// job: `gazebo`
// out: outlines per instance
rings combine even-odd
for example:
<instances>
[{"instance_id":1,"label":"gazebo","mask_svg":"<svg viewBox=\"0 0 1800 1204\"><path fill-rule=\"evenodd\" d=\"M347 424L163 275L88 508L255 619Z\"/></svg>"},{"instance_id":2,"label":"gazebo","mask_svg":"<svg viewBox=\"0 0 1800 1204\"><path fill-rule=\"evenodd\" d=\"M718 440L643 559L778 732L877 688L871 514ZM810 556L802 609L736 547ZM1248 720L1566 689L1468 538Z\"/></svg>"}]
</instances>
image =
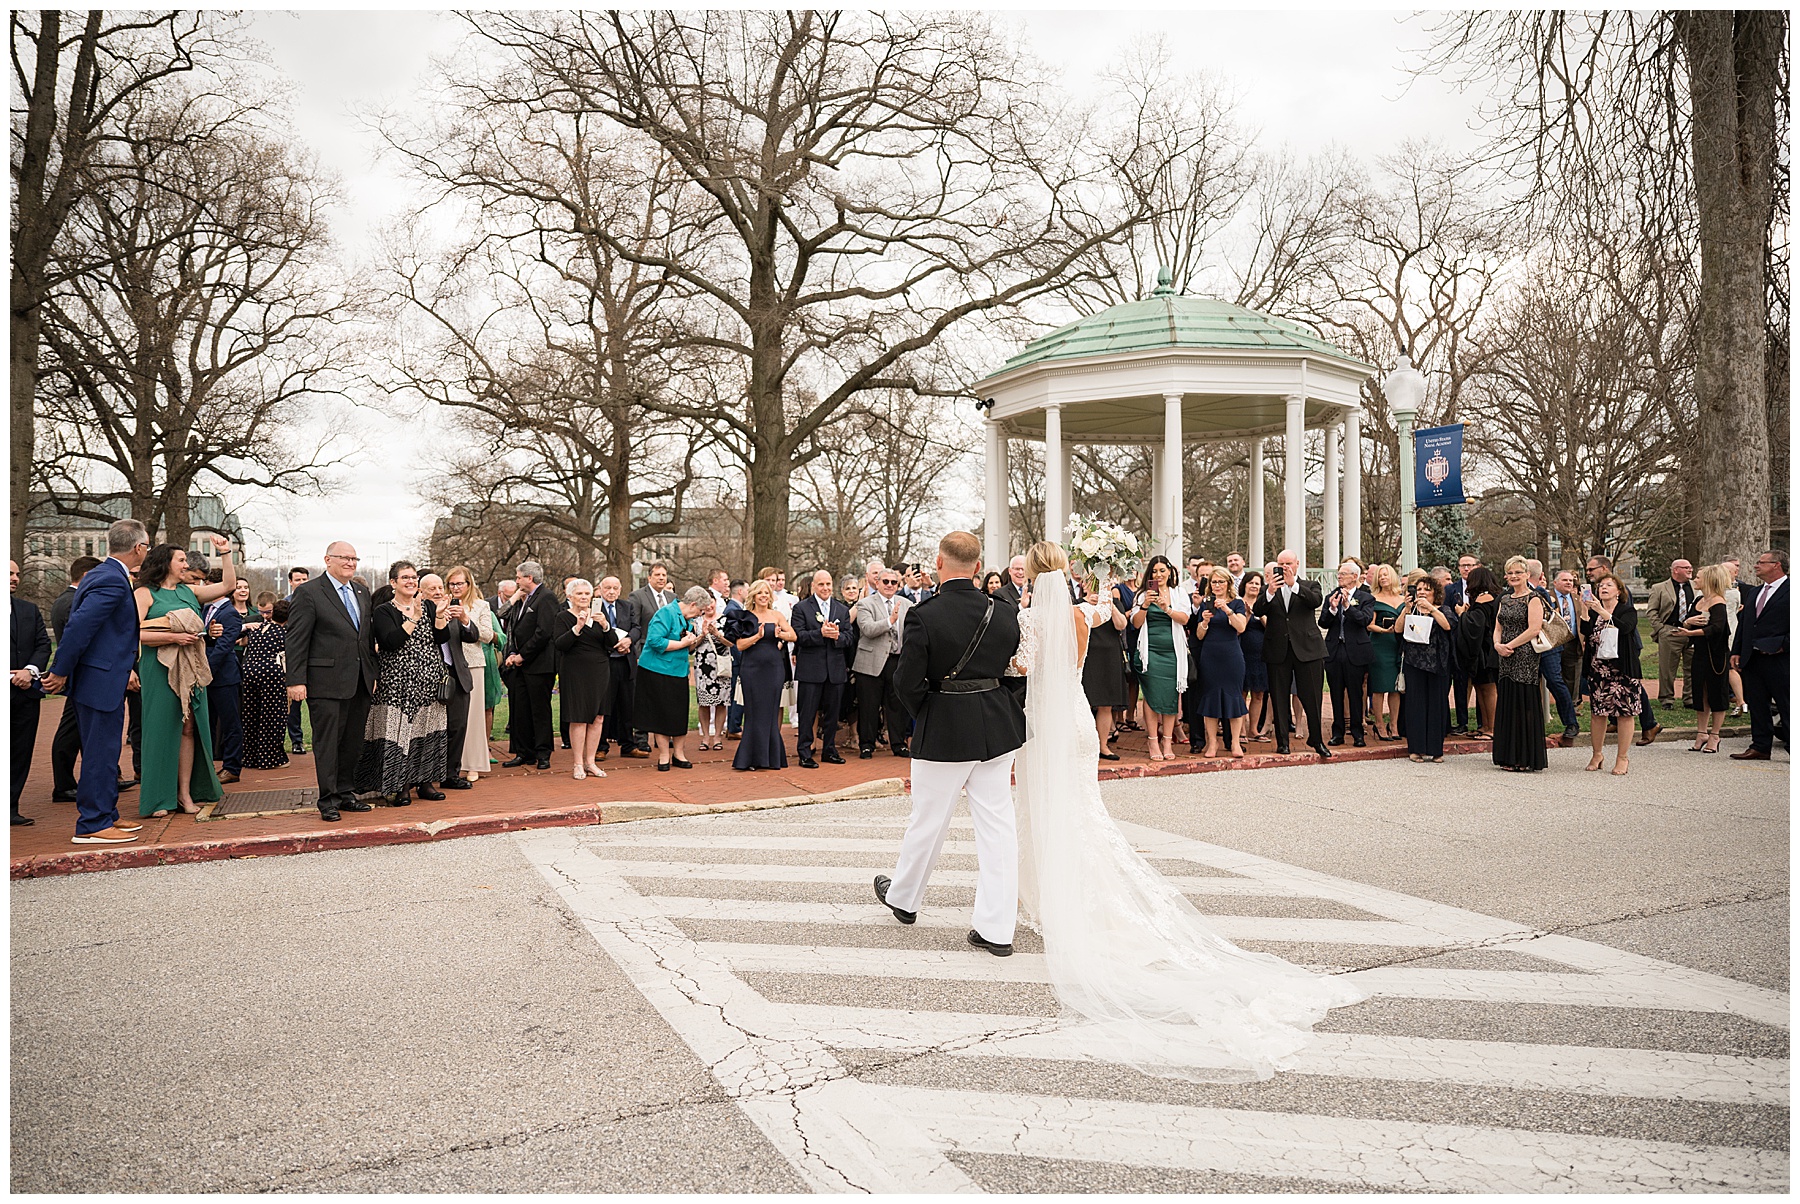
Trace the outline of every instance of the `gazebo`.
<instances>
[{"instance_id":1,"label":"gazebo","mask_svg":"<svg viewBox=\"0 0 1800 1204\"><path fill-rule=\"evenodd\" d=\"M1031 341L995 373L974 385L986 415L986 511L984 559L997 567L1011 555L1008 502L1008 439L1042 440L1046 446L1046 530L1053 539L1064 537L1071 508L1070 459L1074 444L1154 444L1152 546L1180 564L1183 547L1182 448L1186 443L1247 439L1251 452L1250 538L1246 556L1259 566L1270 551L1266 546L1263 460L1265 439L1282 435L1286 452L1284 544L1305 559L1304 432L1324 432L1324 559L1330 563L1361 551L1360 387L1376 370L1298 325L1218 300L1175 294L1165 268L1151 297L1107 308ZM1347 440L1340 510L1339 434Z\"/></svg>"}]
</instances>

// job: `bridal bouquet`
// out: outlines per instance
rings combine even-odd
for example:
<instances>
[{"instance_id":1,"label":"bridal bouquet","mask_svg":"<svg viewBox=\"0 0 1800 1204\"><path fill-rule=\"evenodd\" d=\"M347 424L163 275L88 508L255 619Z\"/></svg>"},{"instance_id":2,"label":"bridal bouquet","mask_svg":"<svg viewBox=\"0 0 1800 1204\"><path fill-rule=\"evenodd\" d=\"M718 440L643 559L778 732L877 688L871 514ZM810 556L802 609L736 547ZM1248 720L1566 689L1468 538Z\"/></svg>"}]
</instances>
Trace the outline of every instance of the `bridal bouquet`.
<instances>
[{"instance_id":1,"label":"bridal bouquet","mask_svg":"<svg viewBox=\"0 0 1800 1204\"><path fill-rule=\"evenodd\" d=\"M1069 537L1066 546L1072 573L1078 579L1092 575L1104 580L1107 576L1124 577L1136 568L1140 557L1141 547L1137 537L1118 524L1092 516L1072 514L1069 523Z\"/></svg>"}]
</instances>

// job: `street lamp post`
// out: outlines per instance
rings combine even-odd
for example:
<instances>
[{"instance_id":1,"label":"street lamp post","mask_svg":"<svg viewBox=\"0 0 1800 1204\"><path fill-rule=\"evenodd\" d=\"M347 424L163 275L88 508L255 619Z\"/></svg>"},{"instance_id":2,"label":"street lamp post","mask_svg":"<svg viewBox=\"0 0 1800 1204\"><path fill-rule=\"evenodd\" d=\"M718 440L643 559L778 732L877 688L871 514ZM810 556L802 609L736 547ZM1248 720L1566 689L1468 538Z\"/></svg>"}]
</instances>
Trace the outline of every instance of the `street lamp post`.
<instances>
[{"instance_id":1,"label":"street lamp post","mask_svg":"<svg viewBox=\"0 0 1800 1204\"><path fill-rule=\"evenodd\" d=\"M1407 354L1401 354L1395 367L1382 383L1383 392L1395 420L1399 440L1401 504L1400 512L1402 573L1418 568L1414 450L1412 439L1413 424L1425 394L1425 377L1413 367Z\"/></svg>"}]
</instances>

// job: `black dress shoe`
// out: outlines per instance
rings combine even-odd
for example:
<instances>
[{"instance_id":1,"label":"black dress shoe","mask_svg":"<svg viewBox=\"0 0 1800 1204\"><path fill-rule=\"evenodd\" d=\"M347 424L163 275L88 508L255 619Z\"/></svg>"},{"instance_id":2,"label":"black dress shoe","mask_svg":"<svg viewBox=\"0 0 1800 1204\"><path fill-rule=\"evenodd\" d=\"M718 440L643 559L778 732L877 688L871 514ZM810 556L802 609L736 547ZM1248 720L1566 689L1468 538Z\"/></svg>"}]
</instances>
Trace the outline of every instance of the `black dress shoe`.
<instances>
[{"instance_id":1,"label":"black dress shoe","mask_svg":"<svg viewBox=\"0 0 1800 1204\"><path fill-rule=\"evenodd\" d=\"M423 784L417 787L418 796L422 799L430 801L443 801L447 796L443 791L428 784Z\"/></svg>"},{"instance_id":2,"label":"black dress shoe","mask_svg":"<svg viewBox=\"0 0 1800 1204\"><path fill-rule=\"evenodd\" d=\"M874 879L874 889L877 900L889 908L899 922L906 925L911 925L916 921L917 913L900 909L887 902L887 892L891 885L891 878L886 875L877 875Z\"/></svg>"},{"instance_id":3,"label":"black dress shoe","mask_svg":"<svg viewBox=\"0 0 1800 1204\"><path fill-rule=\"evenodd\" d=\"M1290 747L1287 741L1277 741L1276 746L1276 754L1284 756L1291 755Z\"/></svg>"},{"instance_id":4,"label":"black dress shoe","mask_svg":"<svg viewBox=\"0 0 1800 1204\"><path fill-rule=\"evenodd\" d=\"M127 779L122 778L117 781L117 789L122 790L136 787L140 783L137 777Z\"/></svg>"},{"instance_id":5,"label":"black dress shoe","mask_svg":"<svg viewBox=\"0 0 1800 1204\"><path fill-rule=\"evenodd\" d=\"M551 767L550 759L547 757L541 759L536 762L536 768L540 771L548 771Z\"/></svg>"},{"instance_id":6,"label":"black dress shoe","mask_svg":"<svg viewBox=\"0 0 1800 1204\"><path fill-rule=\"evenodd\" d=\"M1329 760L1332 755L1327 746L1322 743L1316 743L1310 746L1312 750L1323 760Z\"/></svg>"},{"instance_id":7,"label":"black dress shoe","mask_svg":"<svg viewBox=\"0 0 1800 1204\"><path fill-rule=\"evenodd\" d=\"M694 767L690 761L677 758L672 758L670 763L672 767L685 770L690 770Z\"/></svg>"},{"instance_id":8,"label":"black dress shoe","mask_svg":"<svg viewBox=\"0 0 1800 1204\"><path fill-rule=\"evenodd\" d=\"M1342 746L1345 742L1345 738L1341 736L1336 736L1329 740L1329 745L1333 747Z\"/></svg>"},{"instance_id":9,"label":"black dress shoe","mask_svg":"<svg viewBox=\"0 0 1800 1204\"><path fill-rule=\"evenodd\" d=\"M859 759L872 759L874 755L873 749L867 748L859 749Z\"/></svg>"},{"instance_id":10,"label":"black dress shoe","mask_svg":"<svg viewBox=\"0 0 1800 1204\"><path fill-rule=\"evenodd\" d=\"M304 746L297 746L292 749L292 753L295 755L307 755L308 751Z\"/></svg>"},{"instance_id":11,"label":"black dress shoe","mask_svg":"<svg viewBox=\"0 0 1800 1204\"><path fill-rule=\"evenodd\" d=\"M461 777L456 777L443 781L440 785L441 789L448 790L466 790L472 788L472 783L466 779Z\"/></svg>"},{"instance_id":12,"label":"black dress shoe","mask_svg":"<svg viewBox=\"0 0 1800 1204\"><path fill-rule=\"evenodd\" d=\"M977 948L982 949L998 957L1007 957L1012 955L1014 951L1011 943L1004 944L992 942L985 939L976 930L970 930L968 937L968 943Z\"/></svg>"},{"instance_id":13,"label":"black dress shoe","mask_svg":"<svg viewBox=\"0 0 1800 1204\"><path fill-rule=\"evenodd\" d=\"M836 764L840 765L845 763L844 758L834 749L828 749L820 756L820 760L826 763Z\"/></svg>"},{"instance_id":14,"label":"black dress shoe","mask_svg":"<svg viewBox=\"0 0 1800 1204\"><path fill-rule=\"evenodd\" d=\"M502 763L502 768L511 768L523 766L531 764L531 759L523 756L514 756L514 757Z\"/></svg>"},{"instance_id":15,"label":"black dress shoe","mask_svg":"<svg viewBox=\"0 0 1800 1204\"><path fill-rule=\"evenodd\" d=\"M910 748L905 743L892 748L893 755L897 757L910 757Z\"/></svg>"},{"instance_id":16,"label":"black dress shoe","mask_svg":"<svg viewBox=\"0 0 1800 1204\"><path fill-rule=\"evenodd\" d=\"M31 826L36 822L33 818L16 814L11 817L11 826Z\"/></svg>"},{"instance_id":17,"label":"black dress shoe","mask_svg":"<svg viewBox=\"0 0 1800 1204\"><path fill-rule=\"evenodd\" d=\"M320 818L322 822L334 823L340 822L341 818L339 810L335 808L329 808L320 810Z\"/></svg>"},{"instance_id":18,"label":"black dress shoe","mask_svg":"<svg viewBox=\"0 0 1800 1204\"><path fill-rule=\"evenodd\" d=\"M353 798L352 800L340 803L336 809L342 811L359 812L369 812L373 810L373 805Z\"/></svg>"},{"instance_id":19,"label":"black dress shoe","mask_svg":"<svg viewBox=\"0 0 1800 1204\"><path fill-rule=\"evenodd\" d=\"M1354 747L1361 748L1366 747L1366 742L1365 737L1359 735L1352 738Z\"/></svg>"},{"instance_id":20,"label":"black dress shoe","mask_svg":"<svg viewBox=\"0 0 1800 1204\"><path fill-rule=\"evenodd\" d=\"M809 754L800 756L798 762L800 767L806 769L815 769L819 768L818 762Z\"/></svg>"},{"instance_id":21,"label":"black dress shoe","mask_svg":"<svg viewBox=\"0 0 1800 1204\"><path fill-rule=\"evenodd\" d=\"M659 762L656 766L656 770L659 772L668 772L671 768L671 764L666 762Z\"/></svg>"},{"instance_id":22,"label":"black dress shoe","mask_svg":"<svg viewBox=\"0 0 1800 1204\"><path fill-rule=\"evenodd\" d=\"M410 806L412 801L409 790L398 792L384 797L385 806L400 807Z\"/></svg>"}]
</instances>

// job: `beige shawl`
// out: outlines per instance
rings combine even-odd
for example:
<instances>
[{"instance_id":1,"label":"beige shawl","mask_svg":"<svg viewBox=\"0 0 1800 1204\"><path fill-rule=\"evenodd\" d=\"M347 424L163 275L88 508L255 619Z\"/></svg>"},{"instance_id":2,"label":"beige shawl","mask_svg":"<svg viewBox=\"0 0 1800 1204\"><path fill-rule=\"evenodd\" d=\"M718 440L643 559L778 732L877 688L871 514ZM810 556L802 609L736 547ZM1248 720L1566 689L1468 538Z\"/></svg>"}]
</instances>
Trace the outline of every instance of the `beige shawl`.
<instances>
[{"instance_id":1,"label":"beige shawl","mask_svg":"<svg viewBox=\"0 0 1800 1204\"><path fill-rule=\"evenodd\" d=\"M158 647L157 658L166 670L170 686L180 701L184 726L189 717L193 690L210 685L212 678L203 638L187 645L165 644ZM205 624L201 615L188 608L169 611L165 616L168 630L203 636Z\"/></svg>"}]
</instances>

